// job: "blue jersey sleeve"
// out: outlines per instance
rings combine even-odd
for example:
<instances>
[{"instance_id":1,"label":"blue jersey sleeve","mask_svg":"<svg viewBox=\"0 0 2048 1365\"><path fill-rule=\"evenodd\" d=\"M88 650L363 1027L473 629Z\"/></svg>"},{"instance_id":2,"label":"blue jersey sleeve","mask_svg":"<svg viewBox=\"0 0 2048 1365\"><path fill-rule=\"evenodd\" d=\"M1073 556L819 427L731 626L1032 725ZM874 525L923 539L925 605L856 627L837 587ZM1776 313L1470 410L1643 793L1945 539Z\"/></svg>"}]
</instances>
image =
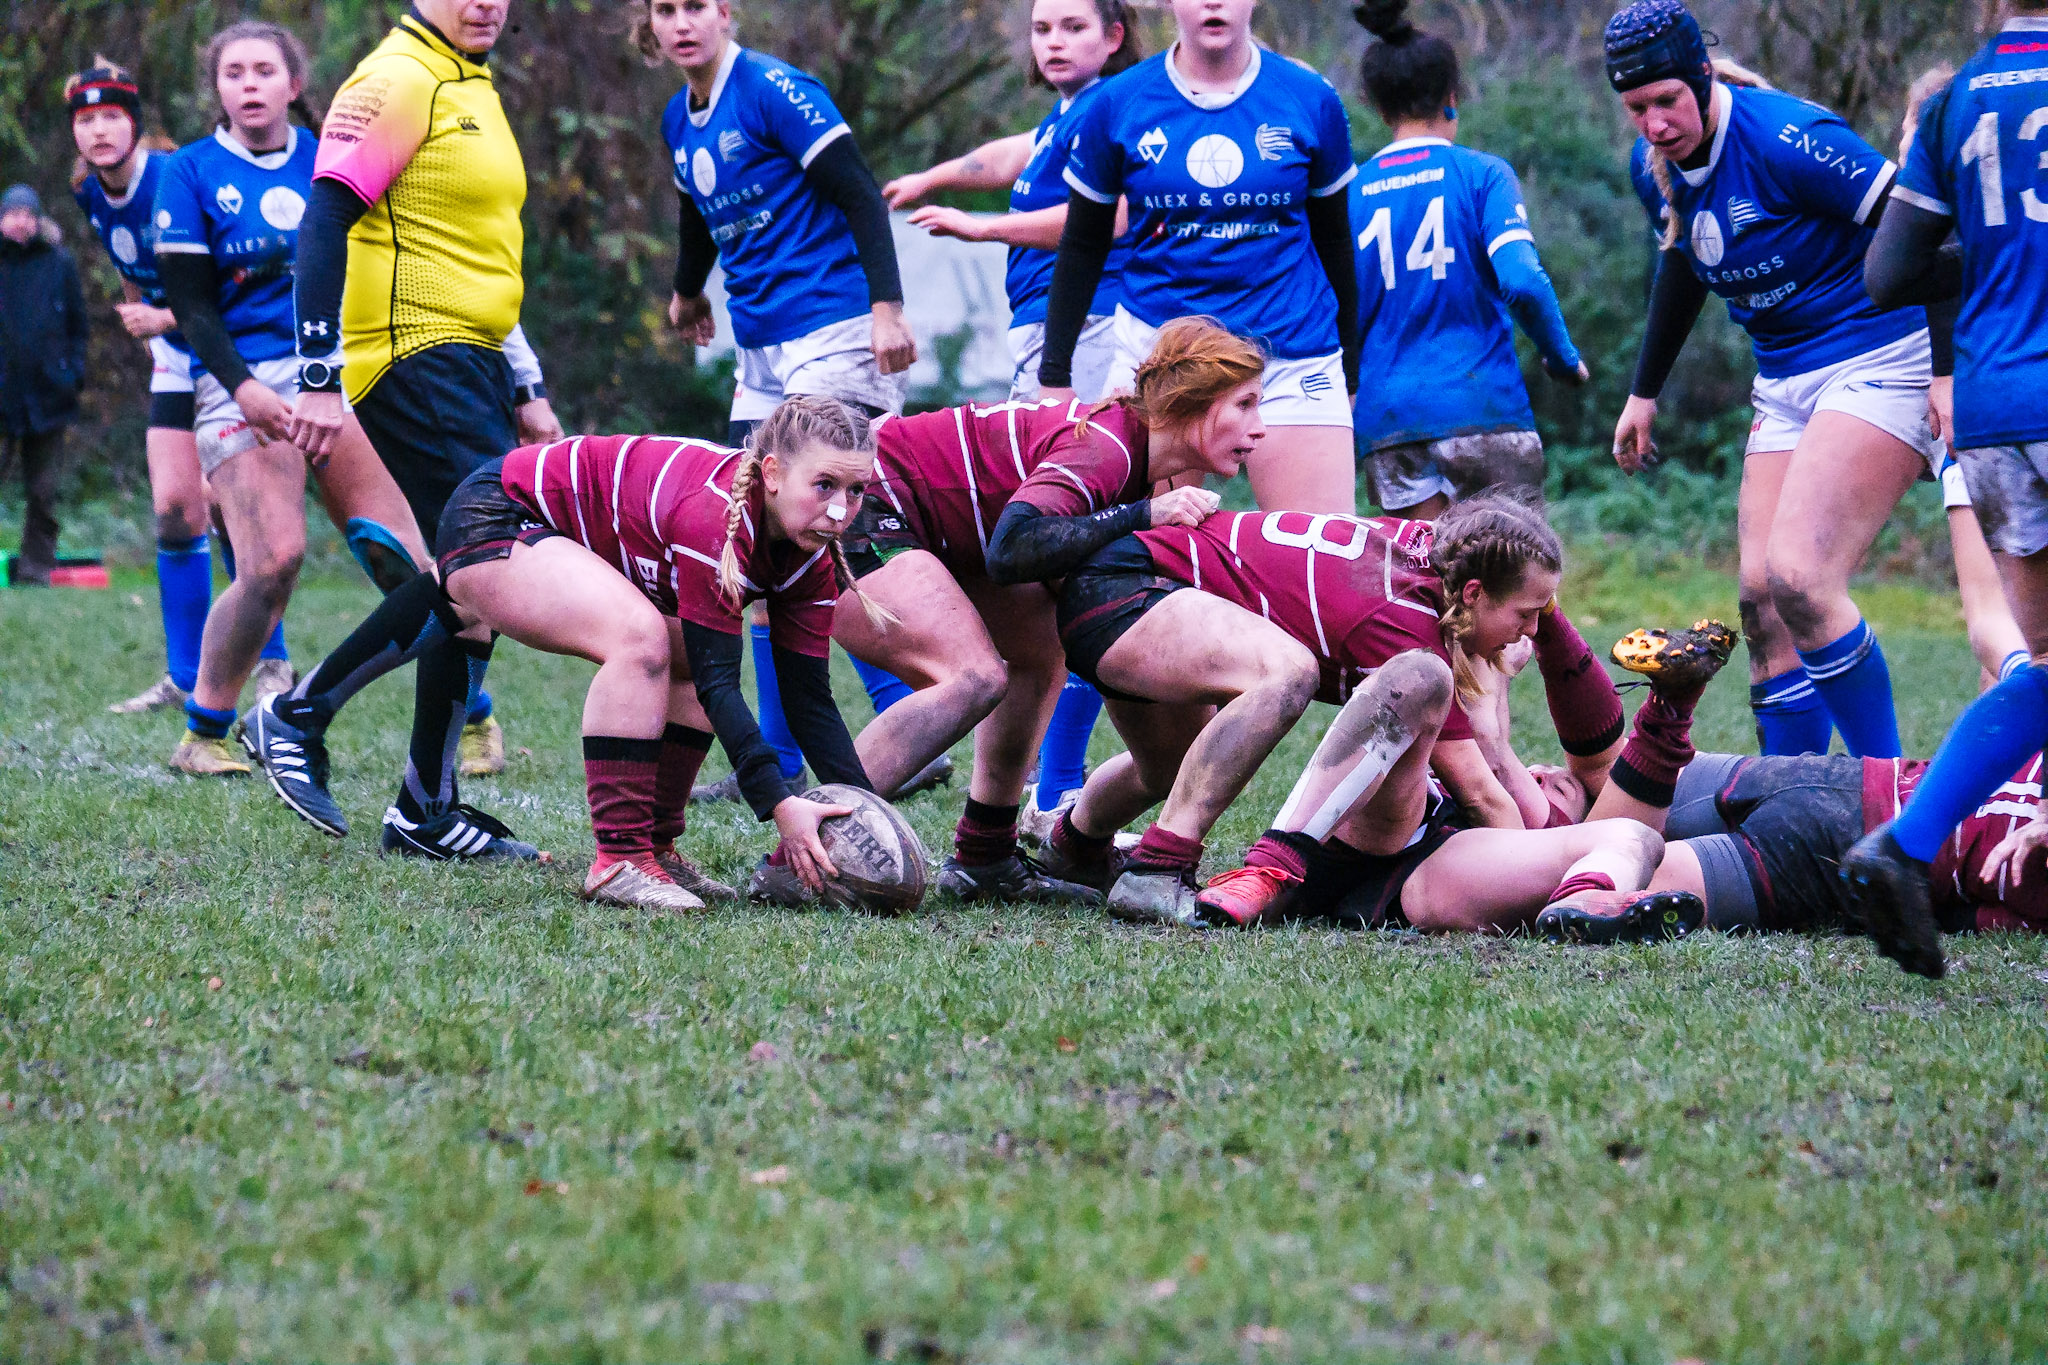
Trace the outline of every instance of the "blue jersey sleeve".
<instances>
[{"instance_id":1,"label":"blue jersey sleeve","mask_svg":"<svg viewBox=\"0 0 2048 1365\"><path fill-rule=\"evenodd\" d=\"M1308 148L1310 194L1314 197L1323 197L1344 189L1356 175L1356 168L1350 141L1349 121L1341 99L1328 83L1317 78L1317 101L1313 125L1313 145Z\"/></svg>"},{"instance_id":2,"label":"blue jersey sleeve","mask_svg":"<svg viewBox=\"0 0 2048 1365\"><path fill-rule=\"evenodd\" d=\"M1105 89L1100 97L1091 101L1073 133L1073 141L1063 178L1071 189L1098 203L1114 204L1123 193L1123 155L1111 128L1113 90Z\"/></svg>"},{"instance_id":3,"label":"blue jersey sleeve","mask_svg":"<svg viewBox=\"0 0 2048 1365\"><path fill-rule=\"evenodd\" d=\"M750 82L749 122L763 135L764 141L785 153L805 170L825 146L852 131L821 83L807 74L779 63L766 69L757 81Z\"/></svg>"},{"instance_id":4,"label":"blue jersey sleeve","mask_svg":"<svg viewBox=\"0 0 2048 1365\"><path fill-rule=\"evenodd\" d=\"M1512 168L1501 162L1488 164L1479 194L1483 238L1487 253L1491 257L1510 242L1534 242L1521 188Z\"/></svg>"},{"instance_id":5,"label":"blue jersey sleeve","mask_svg":"<svg viewBox=\"0 0 2048 1365\"><path fill-rule=\"evenodd\" d=\"M1927 100L1921 108L1919 130L1893 191L1894 195L1926 211L1954 218L1954 196L1946 171L1945 127L1948 97L1952 87L1945 87Z\"/></svg>"},{"instance_id":6,"label":"blue jersey sleeve","mask_svg":"<svg viewBox=\"0 0 2048 1365\"><path fill-rule=\"evenodd\" d=\"M1871 147L1838 116L1816 107L1809 119L1787 122L1765 143L1773 181L1789 204L1812 215L1866 224L1896 170L1888 159Z\"/></svg>"},{"instance_id":7,"label":"blue jersey sleeve","mask_svg":"<svg viewBox=\"0 0 2048 1365\"><path fill-rule=\"evenodd\" d=\"M159 235L156 251L160 254L212 254L209 232L193 157L181 153L173 156L159 185L155 209Z\"/></svg>"}]
</instances>

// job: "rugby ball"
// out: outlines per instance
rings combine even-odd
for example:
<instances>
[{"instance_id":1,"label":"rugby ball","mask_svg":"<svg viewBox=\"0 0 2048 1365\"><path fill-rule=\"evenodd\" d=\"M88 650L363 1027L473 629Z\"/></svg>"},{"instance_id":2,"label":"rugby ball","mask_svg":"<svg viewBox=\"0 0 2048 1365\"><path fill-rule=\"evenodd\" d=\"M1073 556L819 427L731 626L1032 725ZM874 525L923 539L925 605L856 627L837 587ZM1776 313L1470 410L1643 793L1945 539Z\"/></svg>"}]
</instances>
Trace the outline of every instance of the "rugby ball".
<instances>
[{"instance_id":1,"label":"rugby ball","mask_svg":"<svg viewBox=\"0 0 2048 1365\"><path fill-rule=\"evenodd\" d=\"M890 803L870 792L846 784L823 784L802 793L803 800L852 808L853 814L829 819L820 825L820 837L839 876L825 883L823 899L839 908L888 915L908 914L919 908L928 886L926 854L918 835Z\"/></svg>"}]
</instances>

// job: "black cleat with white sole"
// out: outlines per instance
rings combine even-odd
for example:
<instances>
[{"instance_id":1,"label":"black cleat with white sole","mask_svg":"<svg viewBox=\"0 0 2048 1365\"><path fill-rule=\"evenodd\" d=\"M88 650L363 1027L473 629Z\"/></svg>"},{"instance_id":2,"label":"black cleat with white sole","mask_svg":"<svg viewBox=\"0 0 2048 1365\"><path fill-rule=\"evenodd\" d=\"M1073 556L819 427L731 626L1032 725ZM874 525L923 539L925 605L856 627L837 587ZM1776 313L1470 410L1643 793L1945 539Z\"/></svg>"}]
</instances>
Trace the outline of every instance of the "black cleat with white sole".
<instances>
[{"instance_id":1,"label":"black cleat with white sole","mask_svg":"<svg viewBox=\"0 0 2048 1365\"><path fill-rule=\"evenodd\" d=\"M1881 953L1895 961L1905 971L1938 980L1945 975L1945 958L1928 891L1928 866L1912 858L1897 843L1889 821L1858 840L1842 858L1839 869L1866 929Z\"/></svg>"},{"instance_id":2,"label":"black cleat with white sole","mask_svg":"<svg viewBox=\"0 0 2048 1365\"><path fill-rule=\"evenodd\" d=\"M541 852L534 846L517 839L505 824L467 804L460 804L416 822L408 818L394 805L386 810L383 821L381 846L383 853L439 861L538 861Z\"/></svg>"},{"instance_id":3,"label":"black cleat with white sole","mask_svg":"<svg viewBox=\"0 0 2048 1365\"><path fill-rule=\"evenodd\" d=\"M295 727L276 715L273 696L266 696L241 717L237 732L240 743L264 774L280 800L303 820L330 837L343 838L349 831L349 821L328 790L329 761L320 732Z\"/></svg>"},{"instance_id":4,"label":"black cleat with white sole","mask_svg":"<svg viewBox=\"0 0 2048 1365\"><path fill-rule=\"evenodd\" d=\"M937 888L965 903L989 901L1019 902L1044 905L1102 906L1105 896L1096 888L1054 878L1035 860L1020 853L993 865L967 866L950 856L944 860L936 882Z\"/></svg>"}]
</instances>

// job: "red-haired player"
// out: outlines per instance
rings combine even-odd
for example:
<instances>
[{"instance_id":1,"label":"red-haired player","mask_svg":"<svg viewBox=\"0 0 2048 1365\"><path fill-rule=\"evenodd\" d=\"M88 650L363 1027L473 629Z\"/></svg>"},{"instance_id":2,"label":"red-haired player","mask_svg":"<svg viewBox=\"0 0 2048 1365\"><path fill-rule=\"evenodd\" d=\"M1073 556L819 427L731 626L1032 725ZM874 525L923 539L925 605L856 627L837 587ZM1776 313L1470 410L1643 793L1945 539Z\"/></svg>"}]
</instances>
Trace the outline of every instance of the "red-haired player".
<instances>
[{"instance_id":1,"label":"red-haired player","mask_svg":"<svg viewBox=\"0 0 2048 1365\"><path fill-rule=\"evenodd\" d=\"M849 539L849 557L863 594L899 619L883 630L855 604L841 603L833 634L850 653L903 679L917 690L879 715L858 737L862 760L883 791L903 781L974 728L977 741L968 801L938 885L960 898L1095 903L1099 892L1047 878L1016 847L1018 807L1031 763L1067 675L1050 584L1118 537L1153 526L1193 526L1215 509L1218 497L1196 486L1153 496L1153 488L1182 475L1233 475L1264 435L1258 412L1265 359L1259 348L1204 319L1169 322L1137 376L1134 394L1091 405L1051 400L953 408L878 424L876 484Z\"/></svg>"}]
</instances>

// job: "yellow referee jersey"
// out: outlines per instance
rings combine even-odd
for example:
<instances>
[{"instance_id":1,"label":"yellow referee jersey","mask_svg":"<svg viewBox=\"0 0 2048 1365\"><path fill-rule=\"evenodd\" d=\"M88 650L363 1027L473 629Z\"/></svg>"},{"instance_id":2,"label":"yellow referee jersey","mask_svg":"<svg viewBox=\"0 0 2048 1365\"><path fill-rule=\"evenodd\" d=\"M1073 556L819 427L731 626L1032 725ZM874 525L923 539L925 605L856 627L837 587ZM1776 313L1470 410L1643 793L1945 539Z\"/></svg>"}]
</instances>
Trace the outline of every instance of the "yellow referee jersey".
<instances>
[{"instance_id":1,"label":"yellow referee jersey","mask_svg":"<svg viewBox=\"0 0 2048 1365\"><path fill-rule=\"evenodd\" d=\"M466 342L498 348L519 319L523 293L521 211L527 190L522 158L486 64L462 53L410 14L354 70L337 95L322 131L315 176L340 179L372 206L349 233L341 319L345 388L352 402L361 400L396 361L441 343Z\"/></svg>"}]
</instances>

